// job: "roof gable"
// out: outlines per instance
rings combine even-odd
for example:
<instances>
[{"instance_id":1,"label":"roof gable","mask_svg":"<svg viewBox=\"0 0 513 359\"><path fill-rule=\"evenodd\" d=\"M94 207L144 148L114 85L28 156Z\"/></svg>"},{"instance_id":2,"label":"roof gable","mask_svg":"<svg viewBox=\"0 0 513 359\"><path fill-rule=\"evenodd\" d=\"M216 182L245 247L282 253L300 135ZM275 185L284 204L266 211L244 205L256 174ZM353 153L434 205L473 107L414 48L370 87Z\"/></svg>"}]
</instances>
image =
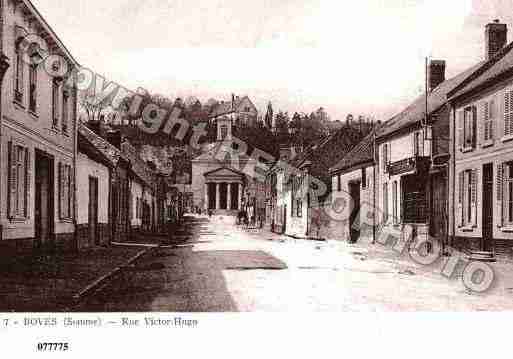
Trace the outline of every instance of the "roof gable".
<instances>
[{"instance_id":1,"label":"roof gable","mask_svg":"<svg viewBox=\"0 0 513 359\"><path fill-rule=\"evenodd\" d=\"M97 155L101 156L110 166L116 166L120 159L123 157L121 151L112 145L101 137L97 135L92 131L85 125L83 123L79 123L78 130L79 144L87 144L87 148L82 147L81 150L86 151L89 149L95 151Z\"/></svg>"},{"instance_id":2,"label":"roof gable","mask_svg":"<svg viewBox=\"0 0 513 359\"><path fill-rule=\"evenodd\" d=\"M464 95L497 79L502 75L509 71L513 70L513 42L506 46L488 61L483 63L469 76L460 84L451 91L448 95L451 100L455 99Z\"/></svg>"},{"instance_id":3,"label":"roof gable","mask_svg":"<svg viewBox=\"0 0 513 359\"><path fill-rule=\"evenodd\" d=\"M227 167L221 167L221 168L208 172L204 173L205 178L206 177L235 177L242 178L246 176L241 172Z\"/></svg>"},{"instance_id":4,"label":"roof gable","mask_svg":"<svg viewBox=\"0 0 513 359\"><path fill-rule=\"evenodd\" d=\"M330 169L330 173L335 173L343 171L349 169L353 167L360 166L367 163L372 163L374 160L374 139L375 133L374 131L365 138L357 145L345 156L334 166Z\"/></svg>"},{"instance_id":5,"label":"roof gable","mask_svg":"<svg viewBox=\"0 0 513 359\"><path fill-rule=\"evenodd\" d=\"M400 130L417 124L426 117L426 97L425 93L420 96L411 104L398 114L393 117L382 125L377 133L377 138L381 138L394 133ZM438 110L448 102L448 93L455 88L483 64L479 63L454 77L442 83L428 94L427 102L428 106L428 114L432 114Z\"/></svg>"}]
</instances>

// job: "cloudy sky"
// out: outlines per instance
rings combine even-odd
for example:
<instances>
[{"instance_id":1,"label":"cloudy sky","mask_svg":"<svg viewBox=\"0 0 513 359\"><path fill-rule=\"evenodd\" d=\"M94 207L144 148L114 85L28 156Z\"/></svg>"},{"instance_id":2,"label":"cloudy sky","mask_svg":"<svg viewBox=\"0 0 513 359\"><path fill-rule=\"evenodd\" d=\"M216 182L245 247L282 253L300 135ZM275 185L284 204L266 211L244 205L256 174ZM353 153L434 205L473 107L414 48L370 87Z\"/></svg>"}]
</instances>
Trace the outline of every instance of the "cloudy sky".
<instances>
[{"instance_id":1,"label":"cloudy sky","mask_svg":"<svg viewBox=\"0 0 513 359\"><path fill-rule=\"evenodd\" d=\"M355 1L327 0L60 0L31 0L81 64L129 88L143 87L153 93L186 98L193 95L203 100L210 98L229 99L232 93L249 95L262 111L270 99L277 110L310 112L323 105L334 119L344 119L347 113L364 113L385 120L423 91L424 56L447 60L449 77L484 58L484 25L497 17L513 28L513 0L359 0Z\"/></svg>"}]
</instances>

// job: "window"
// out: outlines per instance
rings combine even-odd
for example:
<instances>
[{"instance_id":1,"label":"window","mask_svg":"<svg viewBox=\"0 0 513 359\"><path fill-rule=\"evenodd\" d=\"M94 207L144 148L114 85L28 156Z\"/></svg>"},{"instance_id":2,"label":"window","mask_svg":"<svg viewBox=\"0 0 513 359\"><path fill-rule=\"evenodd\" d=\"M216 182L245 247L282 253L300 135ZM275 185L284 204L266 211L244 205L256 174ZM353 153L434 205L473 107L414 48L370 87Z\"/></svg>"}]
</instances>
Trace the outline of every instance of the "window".
<instances>
[{"instance_id":1,"label":"window","mask_svg":"<svg viewBox=\"0 0 513 359\"><path fill-rule=\"evenodd\" d=\"M37 69L37 65L31 65L29 68L29 111L36 113L37 109L37 75L38 77Z\"/></svg>"},{"instance_id":2,"label":"window","mask_svg":"<svg viewBox=\"0 0 513 359\"><path fill-rule=\"evenodd\" d=\"M22 49L20 48L21 44L21 39L19 39L16 46L15 53L16 60L15 61L15 67L14 71L15 79L14 89L15 87L14 98L15 102L22 104L23 102L23 96L24 82L23 84L24 65Z\"/></svg>"},{"instance_id":3,"label":"window","mask_svg":"<svg viewBox=\"0 0 513 359\"><path fill-rule=\"evenodd\" d=\"M483 103L482 107L483 125L483 138L485 142L493 140L494 136L494 122L497 114L496 103L493 99L492 101L487 101Z\"/></svg>"},{"instance_id":4,"label":"window","mask_svg":"<svg viewBox=\"0 0 513 359\"><path fill-rule=\"evenodd\" d=\"M227 138L228 134L228 126L226 125L222 125L220 129L221 133L221 140L225 140Z\"/></svg>"},{"instance_id":5,"label":"window","mask_svg":"<svg viewBox=\"0 0 513 359\"><path fill-rule=\"evenodd\" d=\"M384 144L383 147L383 156L382 160L383 164L383 170L386 174L387 170L389 155L389 151L388 144Z\"/></svg>"},{"instance_id":6,"label":"window","mask_svg":"<svg viewBox=\"0 0 513 359\"><path fill-rule=\"evenodd\" d=\"M504 135L506 136L513 135L513 90L512 90L505 92L504 101Z\"/></svg>"},{"instance_id":7,"label":"window","mask_svg":"<svg viewBox=\"0 0 513 359\"><path fill-rule=\"evenodd\" d=\"M423 134L421 131L414 133L414 156L417 157L422 156L424 155L424 151Z\"/></svg>"},{"instance_id":8,"label":"window","mask_svg":"<svg viewBox=\"0 0 513 359\"><path fill-rule=\"evenodd\" d=\"M498 198L497 199L500 205L499 213L501 213L500 220L500 225L513 226L513 162L510 162L499 165L497 173L497 184L498 182L497 194Z\"/></svg>"},{"instance_id":9,"label":"window","mask_svg":"<svg viewBox=\"0 0 513 359\"><path fill-rule=\"evenodd\" d=\"M341 179L341 175L338 175L337 178L337 191L340 192L342 191Z\"/></svg>"},{"instance_id":10,"label":"window","mask_svg":"<svg viewBox=\"0 0 513 359\"><path fill-rule=\"evenodd\" d=\"M477 112L475 106L470 106L465 109L464 114L464 126L463 130L464 134L463 133L464 139L464 149L471 148L475 148L475 133Z\"/></svg>"},{"instance_id":11,"label":"window","mask_svg":"<svg viewBox=\"0 0 513 359\"><path fill-rule=\"evenodd\" d=\"M399 223L398 218L399 220L398 211L398 185L397 181L394 181L393 184L393 218L394 224L398 224Z\"/></svg>"},{"instance_id":12,"label":"window","mask_svg":"<svg viewBox=\"0 0 513 359\"><path fill-rule=\"evenodd\" d=\"M73 180L72 167L69 165L63 163L59 163L59 199L60 197L59 215L61 220L69 220L73 217L72 213L73 189Z\"/></svg>"},{"instance_id":13,"label":"window","mask_svg":"<svg viewBox=\"0 0 513 359\"><path fill-rule=\"evenodd\" d=\"M9 219L23 219L28 218L29 212L29 208L28 203L30 195L29 191L30 187L31 169L30 153L29 149L21 145L15 143L11 141L9 144L9 166L10 170L8 175L9 193Z\"/></svg>"},{"instance_id":14,"label":"window","mask_svg":"<svg viewBox=\"0 0 513 359\"><path fill-rule=\"evenodd\" d=\"M52 127L57 130L59 119L58 120L59 113L59 82L54 79L52 82Z\"/></svg>"},{"instance_id":15,"label":"window","mask_svg":"<svg viewBox=\"0 0 513 359\"><path fill-rule=\"evenodd\" d=\"M387 223L389 219L388 204L388 183L384 183L383 186L383 221L385 224Z\"/></svg>"},{"instance_id":16,"label":"window","mask_svg":"<svg viewBox=\"0 0 513 359\"><path fill-rule=\"evenodd\" d=\"M302 205L303 193L302 189L303 185L303 176L299 175L291 176L291 217L302 217Z\"/></svg>"},{"instance_id":17,"label":"window","mask_svg":"<svg viewBox=\"0 0 513 359\"><path fill-rule=\"evenodd\" d=\"M477 226L477 171L472 169L460 172L459 179L459 201L458 199L460 218L460 226L464 227Z\"/></svg>"},{"instance_id":18,"label":"window","mask_svg":"<svg viewBox=\"0 0 513 359\"><path fill-rule=\"evenodd\" d=\"M67 133L68 131L68 126L69 106L69 92L67 91L63 91L62 110L62 129L63 133Z\"/></svg>"},{"instance_id":19,"label":"window","mask_svg":"<svg viewBox=\"0 0 513 359\"><path fill-rule=\"evenodd\" d=\"M362 168L362 189L366 189L367 187L367 177L366 168Z\"/></svg>"}]
</instances>

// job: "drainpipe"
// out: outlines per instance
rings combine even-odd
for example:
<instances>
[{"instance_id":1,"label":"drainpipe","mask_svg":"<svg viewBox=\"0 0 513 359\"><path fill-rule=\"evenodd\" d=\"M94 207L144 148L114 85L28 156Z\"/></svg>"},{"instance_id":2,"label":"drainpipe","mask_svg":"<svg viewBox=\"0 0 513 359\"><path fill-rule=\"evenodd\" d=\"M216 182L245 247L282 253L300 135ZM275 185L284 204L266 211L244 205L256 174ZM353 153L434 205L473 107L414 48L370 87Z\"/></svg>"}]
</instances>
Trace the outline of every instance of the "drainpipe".
<instances>
[{"instance_id":1,"label":"drainpipe","mask_svg":"<svg viewBox=\"0 0 513 359\"><path fill-rule=\"evenodd\" d=\"M452 146L451 160L452 164L452 179L451 183L452 191L452 211L450 211L450 216L452 220L452 236L447 236L452 239L450 245L454 243L455 232L456 228L455 223L455 192L456 164L456 160L455 156L456 152L456 145L455 141L456 137L456 111L454 105L452 110L453 122L453 129L451 138ZM450 178L450 170L448 175Z\"/></svg>"},{"instance_id":2,"label":"drainpipe","mask_svg":"<svg viewBox=\"0 0 513 359\"><path fill-rule=\"evenodd\" d=\"M376 244L376 188L377 190L376 183L376 174L377 170L376 161L376 134L374 131L373 140L373 237L372 244Z\"/></svg>"},{"instance_id":3,"label":"drainpipe","mask_svg":"<svg viewBox=\"0 0 513 359\"><path fill-rule=\"evenodd\" d=\"M73 98L73 115L74 119L73 124L73 162L74 174L73 189L74 193L73 210L73 223L74 229L73 236L73 240L75 244L77 253L79 251L79 247L77 231L77 218L78 214L77 201L78 201L77 194L77 163L78 141L78 136L77 113L77 89L76 84L73 84L73 90L72 88Z\"/></svg>"}]
</instances>

